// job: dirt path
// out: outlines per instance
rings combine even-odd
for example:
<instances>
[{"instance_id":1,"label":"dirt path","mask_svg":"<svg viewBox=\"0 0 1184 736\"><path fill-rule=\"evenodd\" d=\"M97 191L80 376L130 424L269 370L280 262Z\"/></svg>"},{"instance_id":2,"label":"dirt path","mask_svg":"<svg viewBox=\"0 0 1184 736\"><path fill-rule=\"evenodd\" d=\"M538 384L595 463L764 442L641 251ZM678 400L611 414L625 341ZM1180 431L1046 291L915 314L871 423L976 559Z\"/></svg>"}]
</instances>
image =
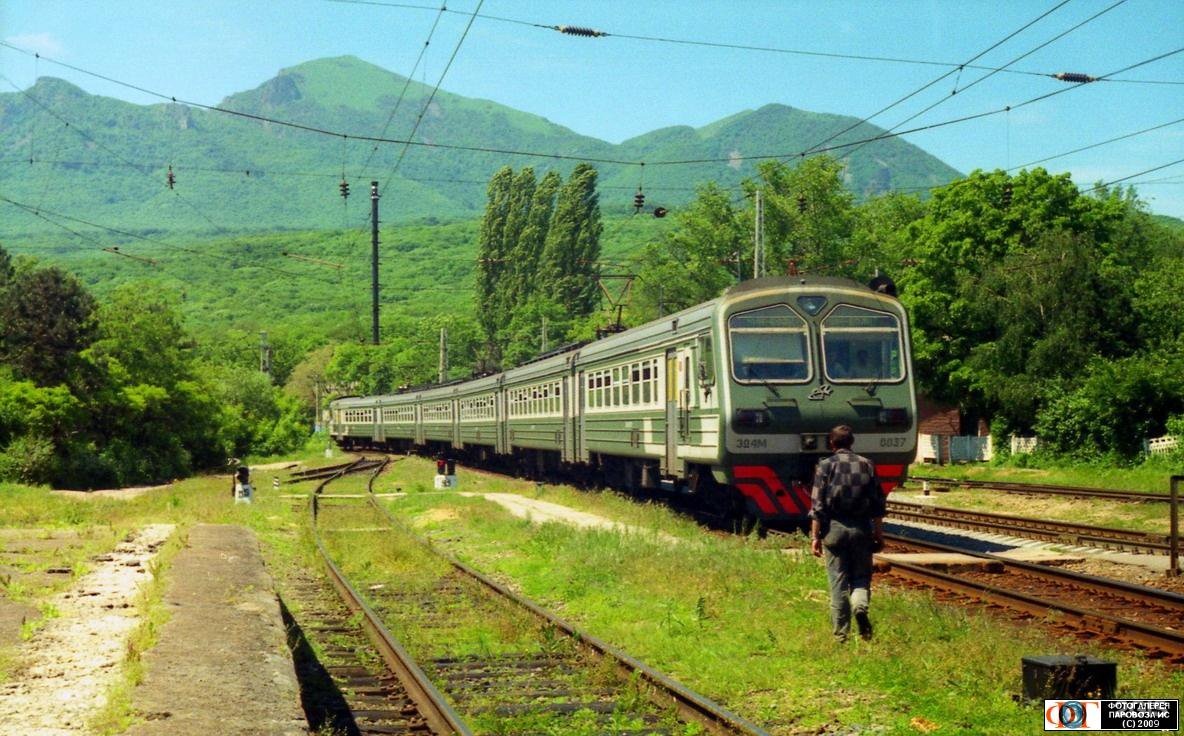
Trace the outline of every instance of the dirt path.
<instances>
[{"instance_id":1,"label":"dirt path","mask_svg":"<svg viewBox=\"0 0 1184 736\"><path fill-rule=\"evenodd\" d=\"M118 675L128 636L138 622L134 605L139 584L148 577L147 564L174 529L172 525L150 525L133 534L110 553L99 558L95 570L78 581L75 586L50 600L60 615L52 620L19 650L19 662L12 681L0 686L0 734L18 736L61 736L86 733L86 721L104 705L108 688Z\"/></svg>"},{"instance_id":2,"label":"dirt path","mask_svg":"<svg viewBox=\"0 0 1184 736\"><path fill-rule=\"evenodd\" d=\"M583 528L597 528L642 535L656 534L665 541L679 541L673 536L644 527L625 524L594 514L577 510L558 504L508 493L484 493L462 492L461 496L479 496L499 504L508 510L515 516L528 519L537 523L558 522L574 525Z\"/></svg>"}]
</instances>

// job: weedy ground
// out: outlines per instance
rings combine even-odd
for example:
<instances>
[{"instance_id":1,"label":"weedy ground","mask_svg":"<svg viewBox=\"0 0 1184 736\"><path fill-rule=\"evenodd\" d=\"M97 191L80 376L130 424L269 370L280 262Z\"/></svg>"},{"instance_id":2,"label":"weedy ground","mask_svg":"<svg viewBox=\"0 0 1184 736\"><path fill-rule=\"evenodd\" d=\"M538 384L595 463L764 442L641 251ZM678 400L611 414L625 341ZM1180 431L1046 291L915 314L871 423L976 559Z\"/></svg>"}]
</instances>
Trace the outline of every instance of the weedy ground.
<instances>
[{"instance_id":1,"label":"weedy ground","mask_svg":"<svg viewBox=\"0 0 1184 736\"><path fill-rule=\"evenodd\" d=\"M873 603L876 639L837 646L829 634L825 575L820 563L800 547L784 551L784 541L710 533L661 504L643 503L612 493L583 491L461 471L462 491L516 493L558 503L650 530L642 533L579 529L557 523L537 524L515 517L487 499L431 490L432 462L412 458L393 464L374 486L379 493L399 489L408 495L383 501L398 517L442 547L576 624L780 735L823 732L1008 734L1041 732L1041 709L1019 704L1021 656L1085 652L1119 662L1119 696L1166 697L1184 691L1184 674L1137 655L1107 651L1087 642L1053 636L1038 625L1022 626L971 608L942 605L925 593L876 585ZM130 500L61 498L41 489L0 485L0 527L28 530L71 530L94 545L62 559L75 577L86 572L85 558L114 544L128 530L150 522L178 523L178 536L194 523L236 523L252 528L263 542L266 558L282 589L285 580L317 571L307 527L307 503L281 495L312 491L312 481L271 489L271 471L256 473L256 504L233 506L226 476L193 478ZM371 550L348 534L336 550L361 575L391 578L394 571L430 579L437 563L421 557L387 555ZM476 618L454 647L489 648L514 635L515 625ZM35 607L68 578L36 591L16 585L16 598ZM134 714L126 703L105 716L104 733L116 733ZM134 682L137 654L152 641L150 630L129 652L124 683ZM330 486L337 493L365 490L365 477L350 477ZM158 604L148 599L144 616L153 630L163 624ZM1119 478L1114 487L1138 488L1128 478ZM155 577L168 582L167 558ZM14 666L10 649L0 660Z\"/></svg>"}]
</instances>

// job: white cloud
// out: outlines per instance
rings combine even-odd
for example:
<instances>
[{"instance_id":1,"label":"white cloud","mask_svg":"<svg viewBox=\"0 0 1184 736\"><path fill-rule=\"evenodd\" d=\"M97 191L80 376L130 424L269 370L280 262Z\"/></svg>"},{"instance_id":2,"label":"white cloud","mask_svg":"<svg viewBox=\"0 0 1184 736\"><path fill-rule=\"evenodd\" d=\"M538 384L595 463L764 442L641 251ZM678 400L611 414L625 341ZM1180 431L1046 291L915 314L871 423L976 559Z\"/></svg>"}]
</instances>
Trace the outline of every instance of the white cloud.
<instances>
[{"instance_id":1,"label":"white cloud","mask_svg":"<svg viewBox=\"0 0 1184 736\"><path fill-rule=\"evenodd\" d=\"M49 33L37 33L33 34L24 34L6 37L5 42L26 50L49 55L60 55L63 50L62 44Z\"/></svg>"}]
</instances>

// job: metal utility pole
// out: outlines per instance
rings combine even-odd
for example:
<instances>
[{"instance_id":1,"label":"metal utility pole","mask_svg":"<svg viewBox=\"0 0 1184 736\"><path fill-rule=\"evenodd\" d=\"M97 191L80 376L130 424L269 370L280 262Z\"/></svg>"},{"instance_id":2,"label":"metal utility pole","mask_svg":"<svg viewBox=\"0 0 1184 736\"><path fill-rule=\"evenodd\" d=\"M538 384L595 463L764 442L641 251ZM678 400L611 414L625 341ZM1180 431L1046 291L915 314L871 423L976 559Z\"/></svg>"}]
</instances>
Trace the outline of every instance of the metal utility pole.
<instances>
[{"instance_id":1,"label":"metal utility pole","mask_svg":"<svg viewBox=\"0 0 1184 736\"><path fill-rule=\"evenodd\" d=\"M447 329L442 327L440 331L439 358L438 383L442 384L447 380L448 368L447 333Z\"/></svg>"},{"instance_id":2,"label":"metal utility pole","mask_svg":"<svg viewBox=\"0 0 1184 736\"><path fill-rule=\"evenodd\" d=\"M759 278L763 273L765 265L765 250L763 232L763 205L762 192L758 189L755 193L754 209L755 213L754 236L753 278Z\"/></svg>"},{"instance_id":3,"label":"metal utility pole","mask_svg":"<svg viewBox=\"0 0 1184 736\"><path fill-rule=\"evenodd\" d=\"M260 331L260 371L270 376L271 372L271 348L268 342L266 331Z\"/></svg>"},{"instance_id":4,"label":"metal utility pole","mask_svg":"<svg viewBox=\"0 0 1184 736\"><path fill-rule=\"evenodd\" d=\"M372 249L372 344L379 345L379 268L378 261L379 227L378 205L379 197L377 181L371 181L371 190Z\"/></svg>"}]
</instances>

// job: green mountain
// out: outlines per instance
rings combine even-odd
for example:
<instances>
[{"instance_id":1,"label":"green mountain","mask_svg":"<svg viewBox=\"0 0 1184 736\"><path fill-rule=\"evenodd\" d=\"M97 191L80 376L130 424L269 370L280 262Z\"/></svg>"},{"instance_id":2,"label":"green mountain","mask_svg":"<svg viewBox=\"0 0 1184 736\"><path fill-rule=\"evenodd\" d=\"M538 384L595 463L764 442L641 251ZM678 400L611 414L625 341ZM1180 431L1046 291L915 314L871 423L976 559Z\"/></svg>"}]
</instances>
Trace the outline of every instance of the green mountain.
<instances>
[{"instance_id":1,"label":"green mountain","mask_svg":"<svg viewBox=\"0 0 1184 736\"><path fill-rule=\"evenodd\" d=\"M52 232L57 213L137 232L224 232L359 227L369 218L369 180L378 179L383 187L382 218L391 222L447 220L474 216L484 207L485 181L500 166L570 169L574 161L510 155L497 151L526 150L597 159L641 161L740 157L794 151L816 143L856 121L852 118L772 105L734 115L701 128L676 127L657 130L616 145L576 133L543 118L488 101L439 91L419 122L414 147L331 136L174 103L139 105L90 94L60 79L43 78L25 92L0 94L0 195L42 211L40 217L5 204L0 235ZM431 89L351 56L311 61L288 69L256 88L226 97L219 107L317 128L399 139L414 129ZM855 149L849 160L848 183L861 196L890 188L926 188L958 177L957 171L904 140L893 139ZM740 159L727 163L645 167L644 181L650 203L675 206L690 199L694 185L712 179L731 186L753 173L754 161ZM636 165L599 164L605 213L627 213L641 173ZM882 131L864 124L836 141L857 139ZM344 174L353 189L348 200L339 196L338 184ZM476 151L432 147L436 143L496 150ZM80 222L58 221L88 234L95 230ZM176 177L173 189L165 183L169 166Z\"/></svg>"}]
</instances>

